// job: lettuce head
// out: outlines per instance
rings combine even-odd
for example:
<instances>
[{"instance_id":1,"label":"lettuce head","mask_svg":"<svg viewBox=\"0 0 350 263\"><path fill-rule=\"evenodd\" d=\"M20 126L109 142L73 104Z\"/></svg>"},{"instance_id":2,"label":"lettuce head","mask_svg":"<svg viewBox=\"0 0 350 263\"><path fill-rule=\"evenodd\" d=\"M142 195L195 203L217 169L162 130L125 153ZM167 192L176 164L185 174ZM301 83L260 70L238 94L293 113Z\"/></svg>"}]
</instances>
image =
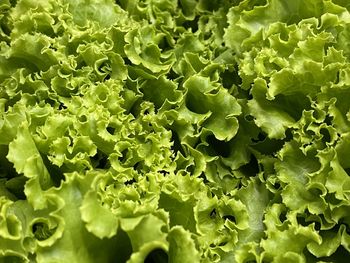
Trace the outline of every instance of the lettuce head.
<instances>
[{"instance_id":1,"label":"lettuce head","mask_svg":"<svg viewBox=\"0 0 350 263\"><path fill-rule=\"evenodd\" d=\"M0 0L0 263L64 263L131 263L268 262L277 263L350 262L350 4L344 0L115 0Z\"/></svg>"}]
</instances>

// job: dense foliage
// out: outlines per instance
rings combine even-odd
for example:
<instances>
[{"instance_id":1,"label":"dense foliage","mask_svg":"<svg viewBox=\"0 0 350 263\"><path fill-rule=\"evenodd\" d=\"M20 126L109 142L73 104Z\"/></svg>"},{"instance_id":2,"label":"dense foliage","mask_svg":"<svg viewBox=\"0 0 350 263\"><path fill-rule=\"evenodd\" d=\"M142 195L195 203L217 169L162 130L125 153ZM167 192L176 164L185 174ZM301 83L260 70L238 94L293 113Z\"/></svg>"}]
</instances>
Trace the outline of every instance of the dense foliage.
<instances>
[{"instance_id":1,"label":"dense foliage","mask_svg":"<svg viewBox=\"0 0 350 263\"><path fill-rule=\"evenodd\" d=\"M344 0L19 0L0 0L0 262L32 262L47 263L164 262L181 263L210 262L291 262L349 262L350 256L350 3Z\"/></svg>"}]
</instances>

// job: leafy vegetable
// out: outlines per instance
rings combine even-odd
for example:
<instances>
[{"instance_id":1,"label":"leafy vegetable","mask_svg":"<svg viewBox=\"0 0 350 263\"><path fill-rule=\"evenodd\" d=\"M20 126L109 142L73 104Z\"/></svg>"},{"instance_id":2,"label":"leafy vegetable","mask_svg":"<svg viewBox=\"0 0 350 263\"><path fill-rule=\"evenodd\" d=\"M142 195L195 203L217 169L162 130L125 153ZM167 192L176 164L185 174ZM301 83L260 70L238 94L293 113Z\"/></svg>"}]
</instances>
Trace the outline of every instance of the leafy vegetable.
<instances>
[{"instance_id":1,"label":"leafy vegetable","mask_svg":"<svg viewBox=\"0 0 350 263\"><path fill-rule=\"evenodd\" d=\"M347 262L350 258L350 85L350 5L345 0L266 0L262 1L246 0L117 0L0 0L0 262L36 262L40 263L69 262L175 262Z\"/></svg>"}]
</instances>

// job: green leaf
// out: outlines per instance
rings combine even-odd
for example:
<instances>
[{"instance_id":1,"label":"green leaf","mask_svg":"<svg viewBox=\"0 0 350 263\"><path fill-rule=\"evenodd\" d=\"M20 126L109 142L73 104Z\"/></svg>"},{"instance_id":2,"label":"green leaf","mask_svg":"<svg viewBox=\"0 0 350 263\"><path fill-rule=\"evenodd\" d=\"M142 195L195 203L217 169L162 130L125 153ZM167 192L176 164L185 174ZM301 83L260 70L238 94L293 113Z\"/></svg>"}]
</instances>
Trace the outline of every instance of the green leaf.
<instances>
[{"instance_id":1,"label":"green leaf","mask_svg":"<svg viewBox=\"0 0 350 263\"><path fill-rule=\"evenodd\" d=\"M224 89L213 85L208 78L197 76L193 76L184 83L184 87L188 89L186 99L187 107L192 111L196 113L211 113L210 117L204 122L203 126L212 132L217 139L227 141L231 139L236 135L238 128L238 119L235 117L241 113L241 108L236 99L232 96Z\"/></svg>"},{"instance_id":2,"label":"green leaf","mask_svg":"<svg viewBox=\"0 0 350 263\"><path fill-rule=\"evenodd\" d=\"M257 79L254 84L252 91L253 99L248 101L248 106L250 114L254 117L254 121L258 127L259 127L272 139L280 139L285 137L285 132L287 128L292 127L295 121L283 108L284 105L280 105L273 102L267 99L267 90L268 92L266 81L262 79Z\"/></svg>"},{"instance_id":3,"label":"green leaf","mask_svg":"<svg viewBox=\"0 0 350 263\"><path fill-rule=\"evenodd\" d=\"M29 132L27 126L23 125L17 132L17 137L9 145L9 151L7 156L8 160L14 164L14 167L19 174L23 173L24 176L30 179L27 182L25 186L25 192L29 199L32 203L34 207L39 208L44 208L46 201L42 194L43 190L46 190L52 186L53 182L40 154L38 151L30 133Z\"/></svg>"},{"instance_id":4,"label":"green leaf","mask_svg":"<svg viewBox=\"0 0 350 263\"><path fill-rule=\"evenodd\" d=\"M116 216L108 209L97 202L98 200L96 192L89 191L85 196L81 207L80 208L82 220L86 223L86 227L88 231L89 231L101 239L106 237L110 238L116 235L118 227L118 220Z\"/></svg>"},{"instance_id":5,"label":"green leaf","mask_svg":"<svg viewBox=\"0 0 350 263\"><path fill-rule=\"evenodd\" d=\"M182 228L178 226L174 226L170 231L168 235L167 239L169 243L169 262L173 263L182 262L186 263L189 262L200 262L200 255L195 246L195 244L189 232L186 231Z\"/></svg>"}]
</instances>

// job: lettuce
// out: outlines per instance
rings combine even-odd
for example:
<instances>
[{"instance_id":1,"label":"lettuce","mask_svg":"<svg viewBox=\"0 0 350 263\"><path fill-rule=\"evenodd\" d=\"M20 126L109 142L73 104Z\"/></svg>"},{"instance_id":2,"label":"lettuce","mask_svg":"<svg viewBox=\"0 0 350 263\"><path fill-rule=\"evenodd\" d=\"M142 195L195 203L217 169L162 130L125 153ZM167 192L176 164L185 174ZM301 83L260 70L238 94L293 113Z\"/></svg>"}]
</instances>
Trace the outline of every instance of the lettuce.
<instances>
[{"instance_id":1,"label":"lettuce","mask_svg":"<svg viewBox=\"0 0 350 263\"><path fill-rule=\"evenodd\" d=\"M350 5L345 0L263 0L210 0L74 0L1 0L0 5L0 262L126 262L131 263L160 262L347 262L350 257L350 163L350 70Z\"/></svg>"}]
</instances>

